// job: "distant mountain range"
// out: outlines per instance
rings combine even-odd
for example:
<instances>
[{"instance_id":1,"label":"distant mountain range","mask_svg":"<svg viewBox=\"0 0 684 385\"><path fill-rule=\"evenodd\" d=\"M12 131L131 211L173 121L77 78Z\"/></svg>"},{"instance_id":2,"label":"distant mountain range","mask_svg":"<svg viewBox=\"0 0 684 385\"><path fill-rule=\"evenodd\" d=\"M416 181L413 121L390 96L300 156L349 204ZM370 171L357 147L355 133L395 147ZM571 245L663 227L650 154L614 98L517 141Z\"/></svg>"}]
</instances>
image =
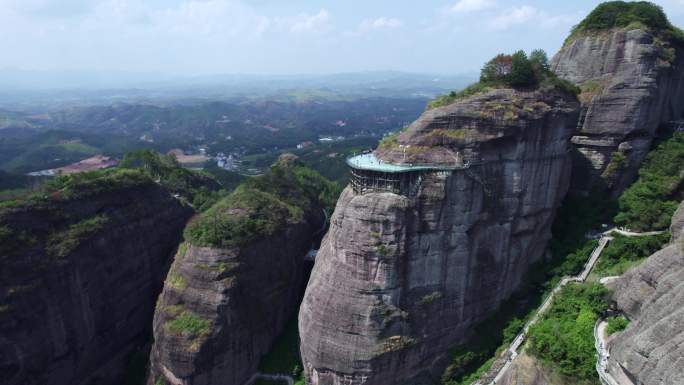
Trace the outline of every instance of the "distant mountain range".
<instances>
[{"instance_id":1,"label":"distant mountain range","mask_svg":"<svg viewBox=\"0 0 684 385\"><path fill-rule=\"evenodd\" d=\"M333 99L375 96L394 97L414 97L429 98L439 94L462 88L476 80L477 74L436 75L432 74L418 74L390 71L382 71L320 75L254 75L246 74L191 76L175 76L147 73L78 71L31 71L12 69L0 69L0 106L14 108L53 104L98 104L116 101L129 101L195 99L204 100L208 99L257 98L261 97L297 99L305 97Z\"/></svg>"}]
</instances>

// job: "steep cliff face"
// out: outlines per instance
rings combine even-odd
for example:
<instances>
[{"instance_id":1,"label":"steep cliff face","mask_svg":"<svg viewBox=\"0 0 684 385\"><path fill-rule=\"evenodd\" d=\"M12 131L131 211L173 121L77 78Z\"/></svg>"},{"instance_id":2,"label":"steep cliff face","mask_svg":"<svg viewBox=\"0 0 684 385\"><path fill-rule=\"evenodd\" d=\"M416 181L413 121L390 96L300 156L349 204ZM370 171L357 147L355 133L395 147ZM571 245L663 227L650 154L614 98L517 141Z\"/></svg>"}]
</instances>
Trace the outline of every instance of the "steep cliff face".
<instances>
[{"instance_id":1,"label":"steep cliff face","mask_svg":"<svg viewBox=\"0 0 684 385\"><path fill-rule=\"evenodd\" d=\"M576 149L571 189L586 193L593 188L608 188L616 194L625 189L634 179L640 165L650 148L659 126L680 118L684 112L684 49L642 29L619 28L612 30L578 34L570 38L551 61L551 67L560 76L581 85L583 91L580 97L582 107L577 134L572 139Z\"/></svg>"},{"instance_id":2,"label":"steep cliff face","mask_svg":"<svg viewBox=\"0 0 684 385\"><path fill-rule=\"evenodd\" d=\"M147 177L136 171L117 171L100 177L61 186L44 195L0 207L0 333L0 383L11 385L48 384L53 385L96 384L121 384L128 354L145 342L149 332L155 302L183 228L192 211Z\"/></svg>"},{"instance_id":3,"label":"steep cliff face","mask_svg":"<svg viewBox=\"0 0 684 385\"><path fill-rule=\"evenodd\" d=\"M489 314L516 289L529 264L541 258L546 246L555 209L566 191L569 175L569 140L576 121L579 104L575 97L555 91L520 92L508 89L497 89L447 106L428 111L397 138L385 142L376 153L379 158L391 162L447 164L470 160L473 164L466 170L425 173L418 193L413 198L389 193L369 193L358 196L349 186L342 194L331 220L331 227L319 250L299 315L302 360L310 384L416 384L437 374L443 369L448 347L465 339L472 325Z\"/></svg>"},{"instance_id":4,"label":"steep cliff face","mask_svg":"<svg viewBox=\"0 0 684 385\"><path fill-rule=\"evenodd\" d=\"M283 330L287 320L297 308L303 286L304 258L325 221L322 197L331 185L319 176L297 164L285 165L281 163L272 169L270 174L243 184L231 195L190 224L186 233L187 243L180 247L170 271L156 309L154 320L154 345L152 351L150 384L161 382L176 385L217 385L243 384L255 373L261 356L269 351L274 340Z\"/></svg>"},{"instance_id":5,"label":"steep cliff face","mask_svg":"<svg viewBox=\"0 0 684 385\"><path fill-rule=\"evenodd\" d=\"M618 308L625 312L631 321L627 329L616 336L609 346L611 354L609 362L609 371L618 380L625 384L664 385L684 384L682 373L684 369L684 233L681 228L681 224L684 220L684 204L681 204L673 219L673 236L672 243L648 258L642 265L625 273L616 283L614 291Z\"/></svg>"}]
</instances>

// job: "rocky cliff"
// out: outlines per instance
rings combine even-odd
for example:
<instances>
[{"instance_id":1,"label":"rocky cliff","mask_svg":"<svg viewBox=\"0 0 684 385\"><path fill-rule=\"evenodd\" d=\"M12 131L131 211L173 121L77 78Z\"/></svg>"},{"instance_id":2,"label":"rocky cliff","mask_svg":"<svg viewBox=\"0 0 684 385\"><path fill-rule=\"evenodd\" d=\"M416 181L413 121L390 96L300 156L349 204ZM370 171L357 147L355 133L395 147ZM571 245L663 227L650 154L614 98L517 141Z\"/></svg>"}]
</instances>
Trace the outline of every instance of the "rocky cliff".
<instances>
[{"instance_id":1,"label":"rocky cliff","mask_svg":"<svg viewBox=\"0 0 684 385\"><path fill-rule=\"evenodd\" d=\"M570 37L551 61L551 68L562 77L580 85L583 91L580 97L582 106L577 133L571 138L576 149L571 190L587 192L595 188L612 190L616 196L633 181L640 165L650 148L659 126L681 118L684 111L684 49L649 29L637 26L585 33L577 33Z\"/></svg>"},{"instance_id":2,"label":"rocky cliff","mask_svg":"<svg viewBox=\"0 0 684 385\"><path fill-rule=\"evenodd\" d=\"M575 126L579 104L574 96L553 90L523 91L496 89L426 112L398 137L385 141L375 153L381 160L397 163L427 163L449 165L472 162L467 170L425 172L416 197L377 192L358 195L349 186L342 194L331 220L331 227L321 245L299 314L302 358L309 384L417 384L440 375L445 365L448 346L464 341L474 324L488 315L517 288L529 264L541 258L545 251L555 210L564 194L569 182L569 139Z\"/></svg>"},{"instance_id":3,"label":"rocky cliff","mask_svg":"<svg viewBox=\"0 0 684 385\"><path fill-rule=\"evenodd\" d=\"M0 211L0 375L2 384L11 385L47 384L54 385L101 384L119 384L123 382L128 355L147 341L155 302L186 221L192 213L191 209L172 197L169 193L140 172L132 170L117 170L112 172L86 174L67 178L44 192L16 202L3 202Z\"/></svg>"},{"instance_id":4,"label":"rocky cliff","mask_svg":"<svg viewBox=\"0 0 684 385\"><path fill-rule=\"evenodd\" d=\"M671 244L648 258L643 264L627 272L616 282L614 292L618 308L623 311L631 321L627 329L616 336L609 345L611 354L609 362L609 372L619 381L626 384L661 385L671 385L684 384L682 374L684 370L684 234L681 225L684 220L684 202L673 218L673 236Z\"/></svg>"},{"instance_id":5,"label":"rocky cliff","mask_svg":"<svg viewBox=\"0 0 684 385\"><path fill-rule=\"evenodd\" d=\"M323 207L334 201L333 186L321 177L290 158L282 158L269 174L244 183L231 195L191 222L186 232L186 244L179 248L157 305L154 320L154 345L152 350L150 384L165 383L176 385L236 385L245 383L256 371L261 356L268 352L276 337L282 332L286 322L298 307L304 282L304 258L324 223Z\"/></svg>"}]
</instances>

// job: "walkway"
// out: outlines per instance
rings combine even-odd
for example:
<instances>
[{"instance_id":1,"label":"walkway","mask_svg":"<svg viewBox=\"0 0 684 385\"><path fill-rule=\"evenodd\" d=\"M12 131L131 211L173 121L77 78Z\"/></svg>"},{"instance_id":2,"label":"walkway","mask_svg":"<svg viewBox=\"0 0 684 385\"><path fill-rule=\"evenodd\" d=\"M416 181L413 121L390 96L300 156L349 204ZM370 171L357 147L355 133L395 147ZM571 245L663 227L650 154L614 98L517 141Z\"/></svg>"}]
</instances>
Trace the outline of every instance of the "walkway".
<instances>
[{"instance_id":1,"label":"walkway","mask_svg":"<svg viewBox=\"0 0 684 385\"><path fill-rule=\"evenodd\" d=\"M604 235L608 235L614 233L618 233L618 234L630 237L641 236L649 236L658 235L663 233L666 231L659 231L643 232L641 233L637 232L633 232L616 228L613 228L603 233Z\"/></svg>"},{"instance_id":2,"label":"walkway","mask_svg":"<svg viewBox=\"0 0 684 385\"><path fill-rule=\"evenodd\" d=\"M530 327L535 324L550 307L555 297L566 284L573 282L584 282L597 262L606 245L613 239L609 234L618 233L630 237L655 235L663 233L663 231L637 233L613 228L603 233L602 237L579 275L572 277L564 277L556 286L535 313L531 320L527 322L520 334L516 337L502 356L498 357L492 365L492 368L472 385L479 385L486 384L493 385L497 383L507 371L518 354L518 350L525 340ZM603 338L605 328L607 324L604 320L598 320L594 330L595 343L599 358L596 365L596 369L604 385L633 385L631 384L621 384L615 381L610 374L606 371L609 354L606 348L606 344ZM294 381L291 376L284 374L266 374L257 372L243 385L251 385L258 379L273 381L285 381L289 385L294 385ZM617 277L606 277L600 280L602 284Z\"/></svg>"},{"instance_id":3,"label":"walkway","mask_svg":"<svg viewBox=\"0 0 684 385\"><path fill-rule=\"evenodd\" d=\"M598 245L593 251L590 258L579 275L572 277L564 277L554 288L551 293L537 310L531 320L527 322L522 330L509 346L505 354L498 358L496 360L492 367L497 369L497 373L488 373L473 384L477 385L486 384L492 385L497 383L507 371L518 354L519 349L525 340L531 326L535 324L550 307L556 295L561 291L563 287L572 282L581 282L585 281L608 242L614 238L604 234L599 241Z\"/></svg>"},{"instance_id":4,"label":"walkway","mask_svg":"<svg viewBox=\"0 0 684 385\"><path fill-rule=\"evenodd\" d=\"M602 233L602 236L597 247L593 250L592 254L579 275L572 277L564 277L538 309L531 320L527 322L522 331L509 346L506 352L493 363L492 368L496 369L496 374L488 372L477 381L472 384L475 385L487 384L492 385L496 384L503 376L507 371L518 354L518 350L522 345L526 338L530 327L535 324L544 313L549 309L556 294L566 285L571 282L584 282L597 262L602 252L609 241L613 239L610 234L617 233L629 237L657 235L663 233L663 231L658 231L639 233L613 228ZM596 367L604 385L628 385L615 382L605 370L605 366L601 366L601 357L602 352L599 352L599 360ZM605 354L606 360L608 355L605 351L605 343L602 342L603 353ZM608 382L604 381L604 377L609 378L614 382ZM606 281L616 277L607 277Z\"/></svg>"},{"instance_id":5,"label":"walkway","mask_svg":"<svg viewBox=\"0 0 684 385\"><path fill-rule=\"evenodd\" d=\"M607 326L607 322L603 319L599 319L594 328L595 347L598 354L598 359L596 365L597 372L603 385L622 385L613 378L607 370L609 353L605 339L605 330Z\"/></svg>"},{"instance_id":6,"label":"walkway","mask_svg":"<svg viewBox=\"0 0 684 385\"><path fill-rule=\"evenodd\" d=\"M288 375L284 374L266 374L257 372L243 385L252 385L256 380L260 379L264 380L271 381L287 382L287 385L294 385L294 381L292 377Z\"/></svg>"}]
</instances>

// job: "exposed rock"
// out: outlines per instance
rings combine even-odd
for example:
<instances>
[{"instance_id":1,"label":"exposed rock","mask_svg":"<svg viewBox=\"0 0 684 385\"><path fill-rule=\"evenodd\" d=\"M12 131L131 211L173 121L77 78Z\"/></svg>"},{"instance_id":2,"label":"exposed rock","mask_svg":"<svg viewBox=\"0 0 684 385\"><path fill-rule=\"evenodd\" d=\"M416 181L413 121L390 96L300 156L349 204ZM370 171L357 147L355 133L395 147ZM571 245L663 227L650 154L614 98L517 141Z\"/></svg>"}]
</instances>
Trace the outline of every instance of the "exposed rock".
<instances>
[{"instance_id":1,"label":"exposed rock","mask_svg":"<svg viewBox=\"0 0 684 385\"><path fill-rule=\"evenodd\" d=\"M356 195L350 187L343 191L331 220L331 228L321 245L299 314L302 359L309 383L318 385L349 384L379 385L429 382L445 368L448 347L464 341L474 325L495 310L517 287L530 264L543 256L555 211L566 191L569 177L569 140L576 121L579 104L574 97L552 91L521 92L499 89L426 112L392 143L385 145L376 152L381 159L392 162L454 164L456 154L485 164L474 165L464 171L426 173L416 197L410 198L390 193L371 193ZM417 149L406 154L399 145Z\"/></svg>"},{"instance_id":2,"label":"exposed rock","mask_svg":"<svg viewBox=\"0 0 684 385\"><path fill-rule=\"evenodd\" d=\"M260 234L255 238L225 247L213 245L197 245L191 240L181 246L171 268L156 309L154 320L154 344L151 356L151 374L147 383L154 384L161 380L173 385L241 385L255 373L261 357L270 350L275 339L283 330L287 321L297 309L304 284L304 259L324 221L321 203L315 199L320 193L307 194L299 187L285 183L293 167L298 167L295 157L287 156L280 159L280 166L265 177L272 178L263 182L264 189L245 190L240 186L236 193L250 196L269 188L277 190L272 200L285 199L280 194L290 194L306 201L304 215L294 222L278 217L273 232ZM242 200L229 197L202 215L208 218L229 216L254 219L261 207L252 207L241 205ZM184 325L183 321L192 321L194 326ZM240 227L239 222L233 222L231 226Z\"/></svg>"},{"instance_id":3,"label":"exposed rock","mask_svg":"<svg viewBox=\"0 0 684 385\"><path fill-rule=\"evenodd\" d=\"M609 346L611 354L609 362L609 371L618 380L628 379L636 384L651 385L684 385L684 302L684 251L680 229L680 236L672 243L648 258L643 264L627 272L616 282L615 297L618 306L631 321L627 329L616 336ZM682 221L683 203L673 221L673 225Z\"/></svg>"},{"instance_id":4,"label":"exposed rock","mask_svg":"<svg viewBox=\"0 0 684 385\"><path fill-rule=\"evenodd\" d=\"M673 215L670 228L669 230L672 236L672 240L675 241L684 235L684 203L680 203L679 207Z\"/></svg>"},{"instance_id":5,"label":"exposed rock","mask_svg":"<svg viewBox=\"0 0 684 385\"><path fill-rule=\"evenodd\" d=\"M612 31L599 32L572 37L554 57L551 62L552 69L562 77L581 85L583 92L580 96L582 111L577 134L572 138L577 150L574 163L572 190L586 192L593 188L607 187L616 194L622 191L634 180L638 169L649 149L658 128L661 124L681 118L684 108L684 50L672 47L666 42L640 29L627 30L617 29Z\"/></svg>"},{"instance_id":6,"label":"exposed rock","mask_svg":"<svg viewBox=\"0 0 684 385\"><path fill-rule=\"evenodd\" d=\"M496 384L499 385L565 385L561 379L551 376L548 372L539 362L535 357L522 353L512 363L508 370Z\"/></svg>"},{"instance_id":7,"label":"exposed rock","mask_svg":"<svg viewBox=\"0 0 684 385\"><path fill-rule=\"evenodd\" d=\"M155 300L161 289L171 257L178 243L184 226L192 211L151 180L139 173L132 171L120 175L127 175L127 181L115 180L109 185L99 179L91 185L102 189L85 195L85 187L74 187L75 192L86 196L65 197L58 191L39 199L0 209L0 231L12 231L11 237L0 240L0 371L1 382L6 385L33 385L121 384L125 373L127 356L140 345L148 342Z\"/></svg>"}]
</instances>

